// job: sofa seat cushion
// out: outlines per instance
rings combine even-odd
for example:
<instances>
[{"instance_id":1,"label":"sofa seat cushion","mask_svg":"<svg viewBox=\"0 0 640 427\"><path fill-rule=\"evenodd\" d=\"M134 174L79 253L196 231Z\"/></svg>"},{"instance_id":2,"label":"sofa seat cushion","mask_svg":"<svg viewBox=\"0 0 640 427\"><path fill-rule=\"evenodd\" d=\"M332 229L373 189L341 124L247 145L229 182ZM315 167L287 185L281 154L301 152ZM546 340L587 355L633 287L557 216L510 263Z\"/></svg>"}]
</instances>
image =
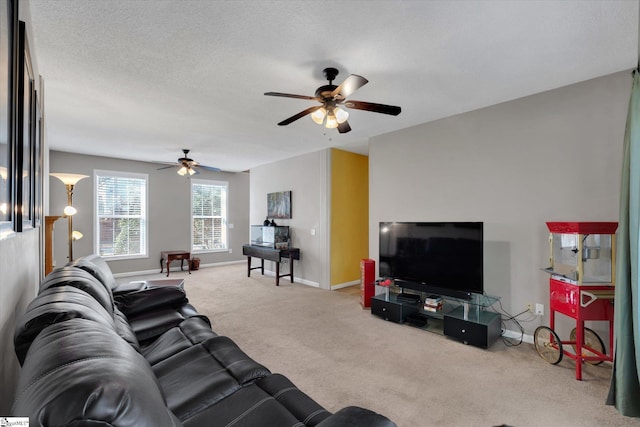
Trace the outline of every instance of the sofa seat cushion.
<instances>
[{"instance_id":1,"label":"sofa seat cushion","mask_svg":"<svg viewBox=\"0 0 640 427\"><path fill-rule=\"evenodd\" d=\"M315 426L326 418L331 414L298 388L287 378L280 374L273 374L257 381L256 385L272 396L306 426Z\"/></svg>"},{"instance_id":2,"label":"sofa seat cushion","mask_svg":"<svg viewBox=\"0 0 640 427\"><path fill-rule=\"evenodd\" d=\"M192 317L184 320L176 327L170 329L164 333L154 341L141 349L141 353L152 366L181 351L191 347L217 335L210 327L207 321L200 317Z\"/></svg>"},{"instance_id":3,"label":"sofa seat cushion","mask_svg":"<svg viewBox=\"0 0 640 427\"><path fill-rule=\"evenodd\" d=\"M114 319L95 299L85 292L72 286L59 286L44 290L28 305L25 314L20 317L19 323L16 327L14 337L14 346L18 360L22 364L32 342L41 331L50 325L76 318L83 318L103 325L115 331Z\"/></svg>"},{"instance_id":4,"label":"sofa seat cushion","mask_svg":"<svg viewBox=\"0 0 640 427\"><path fill-rule=\"evenodd\" d=\"M177 308L167 308L155 310L134 316L127 316L128 321L137 338L143 346L156 339L161 335L170 329L177 326L186 319L192 317L198 317L202 319L210 325L209 319L205 316L198 314L195 308L189 303Z\"/></svg>"},{"instance_id":5,"label":"sofa seat cushion","mask_svg":"<svg viewBox=\"0 0 640 427\"><path fill-rule=\"evenodd\" d=\"M34 341L22 368L12 412L17 416L29 416L31 426L118 426L154 427L175 426L182 425L168 409L156 379L147 361L111 329L92 321L78 318L55 324L45 329Z\"/></svg>"},{"instance_id":6,"label":"sofa seat cushion","mask_svg":"<svg viewBox=\"0 0 640 427\"><path fill-rule=\"evenodd\" d=\"M165 394L168 406L181 421L192 417L198 413L214 405L256 380L270 374L269 370L251 359L228 337L216 336L182 351L154 365L153 369Z\"/></svg>"},{"instance_id":7,"label":"sofa seat cushion","mask_svg":"<svg viewBox=\"0 0 640 427\"><path fill-rule=\"evenodd\" d=\"M260 379L240 389L230 396L190 417L180 419L186 427L203 427L212 425L211 420L215 420L215 425L240 427L241 426L289 426L294 427L315 426L332 415L302 392L285 377L279 374L272 374Z\"/></svg>"},{"instance_id":8,"label":"sofa seat cushion","mask_svg":"<svg viewBox=\"0 0 640 427\"><path fill-rule=\"evenodd\" d=\"M181 420L185 427L209 427L214 426L237 427L255 427L259 426L270 427L304 427L304 424L283 406L271 395L254 383L243 388L221 401Z\"/></svg>"}]
</instances>

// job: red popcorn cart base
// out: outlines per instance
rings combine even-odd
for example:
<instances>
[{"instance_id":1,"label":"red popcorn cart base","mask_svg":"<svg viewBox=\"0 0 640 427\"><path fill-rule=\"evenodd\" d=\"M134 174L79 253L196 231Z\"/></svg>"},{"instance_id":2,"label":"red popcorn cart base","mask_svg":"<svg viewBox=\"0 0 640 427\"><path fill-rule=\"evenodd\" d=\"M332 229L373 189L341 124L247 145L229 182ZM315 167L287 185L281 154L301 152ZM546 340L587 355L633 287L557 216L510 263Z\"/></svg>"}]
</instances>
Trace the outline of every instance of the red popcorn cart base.
<instances>
[{"instance_id":1,"label":"red popcorn cart base","mask_svg":"<svg viewBox=\"0 0 640 427\"><path fill-rule=\"evenodd\" d=\"M550 267L544 270L550 273L550 325L537 328L534 334L534 344L537 352L543 359L552 364L558 364L566 356L576 361L576 380L582 380L582 363L597 365L614 359L612 354L614 333L613 329L615 281L615 234L618 224L614 222L547 222L550 233ZM556 313L560 313L576 320L576 327L571 331L569 340L561 340L554 330ZM609 328L608 354L604 343L597 333L585 326L585 321L607 321Z\"/></svg>"}]
</instances>

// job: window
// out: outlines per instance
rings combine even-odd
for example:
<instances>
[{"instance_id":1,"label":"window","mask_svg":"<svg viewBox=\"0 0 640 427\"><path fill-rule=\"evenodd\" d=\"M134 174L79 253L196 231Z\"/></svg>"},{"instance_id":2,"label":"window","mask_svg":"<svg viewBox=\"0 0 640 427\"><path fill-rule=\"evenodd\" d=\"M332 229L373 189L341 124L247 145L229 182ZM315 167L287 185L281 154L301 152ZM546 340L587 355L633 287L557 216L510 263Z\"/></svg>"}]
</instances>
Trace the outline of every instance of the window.
<instances>
[{"instance_id":1,"label":"window","mask_svg":"<svg viewBox=\"0 0 640 427\"><path fill-rule=\"evenodd\" d=\"M197 180L191 179L191 206L192 222L191 226L192 242L192 252L213 251L227 250L227 204L228 182Z\"/></svg>"},{"instance_id":2,"label":"window","mask_svg":"<svg viewBox=\"0 0 640 427\"><path fill-rule=\"evenodd\" d=\"M144 174L104 171L94 171L95 181L96 224L95 231L96 253L106 258L125 257L147 257L147 186L148 176Z\"/></svg>"}]
</instances>

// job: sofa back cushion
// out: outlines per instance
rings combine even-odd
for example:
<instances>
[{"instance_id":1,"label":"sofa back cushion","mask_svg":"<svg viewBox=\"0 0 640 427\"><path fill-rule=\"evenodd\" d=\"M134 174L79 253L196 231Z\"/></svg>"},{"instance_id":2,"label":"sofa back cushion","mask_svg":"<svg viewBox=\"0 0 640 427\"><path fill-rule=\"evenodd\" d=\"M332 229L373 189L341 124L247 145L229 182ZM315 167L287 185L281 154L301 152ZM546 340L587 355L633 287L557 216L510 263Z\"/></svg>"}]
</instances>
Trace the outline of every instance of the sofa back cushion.
<instances>
[{"instance_id":1,"label":"sofa back cushion","mask_svg":"<svg viewBox=\"0 0 640 427\"><path fill-rule=\"evenodd\" d=\"M111 329L90 320L78 318L49 326L35 339L22 368L12 412L15 416L29 416L32 426L122 426L151 427L178 426L182 425L167 408L164 397L149 365L145 359Z\"/></svg>"},{"instance_id":2,"label":"sofa back cushion","mask_svg":"<svg viewBox=\"0 0 640 427\"><path fill-rule=\"evenodd\" d=\"M40 292L53 287L62 286L66 285L75 287L88 293L106 309L109 313L113 314L114 310L114 300L111 291L92 275L84 270L72 267L63 267L53 271L43 279L40 285Z\"/></svg>"},{"instance_id":3,"label":"sofa back cushion","mask_svg":"<svg viewBox=\"0 0 640 427\"><path fill-rule=\"evenodd\" d=\"M118 285L112 273L110 268L104 259L98 255L93 254L75 260L67 264L67 266L77 267L86 271L92 275L105 285L110 291L114 289Z\"/></svg>"},{"instance_id":4,"label":"sofa back cushion","mask_svg":"<svg viewBox=\"0 0 640 427\"><path fill-rule=\"evenodd\" d=\"M89 320L96 324L100 324L112 330L115 328L113 316L106 311L95 299L85 292L72 286L57 286L43 291L28 305L25 313L20 318L15 330L14 339L14 346L18 360L22 364L33 341L40 332L50 325L63 322L76 318L81 318Z\"/></svg>"},{"instance_id":5,"label":"sofa back cushion","mask_svg":"<svg viewBox=\"0 0 640 427\"><path fill-rule=\"evenodd\" d=\"M116 333L132 346L136 351L142 351L138 340L134 332L125 315L116 307L114 309L114 324Z\"/></svg>"}]
</instances>

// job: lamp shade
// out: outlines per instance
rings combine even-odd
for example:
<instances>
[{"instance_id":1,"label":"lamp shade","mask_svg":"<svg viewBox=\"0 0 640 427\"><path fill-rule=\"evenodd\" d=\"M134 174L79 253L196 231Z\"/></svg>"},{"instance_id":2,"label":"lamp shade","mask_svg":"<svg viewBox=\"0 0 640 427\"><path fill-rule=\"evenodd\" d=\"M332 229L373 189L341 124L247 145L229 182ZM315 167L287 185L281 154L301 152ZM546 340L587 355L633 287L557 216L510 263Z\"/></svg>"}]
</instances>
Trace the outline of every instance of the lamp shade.
<instances>
[{"instance_id":1,"label":"lamp shade","mask_svg":"<svg viewBox=\"0 0 640 427\"><path fill-rule=\"evenodd\" d=\"M66 185L75 185L79 181L82 179L90 177L87 175L76 174L64 173L50 173L50 175L55 177L59 179Z\"/></svg>"},{"instance_id":2,"label":"lamp shade","mask_svg":"<svg viewBox=\"0 0 640 427\"><path fill-rule=\"evenodd\" d=\"M317 124L323 124L324 119L326 114L326 110L323 106L312 113L311 116L312 120Z\"/></svg>"},{"instance_id":3,"label":"lamp shade","mask_svg":"<svg viewBox=\"0 0 640 427\"><path fill-rule=\"evenodd\" d=\"M72 240L75 241L80 240L83 236L83 235L80 231L74 230L72 232Z\"/></svg>"},{"instance_id":4,"label":"lamp shade","mask_svg":"<svg viewBox=\"0 0 640 427\"><path fill-rule=\"evenodd\" d=\"M336 120L336 116L334 115L332 111L329 111L327 115L325 126L327 128L337 128L338 126L338 121Z\"/></svg>"},{"instance_id":5,"label":"lamp shade","mask_svg":"<svg viewBox=\"0 0 640 427\"><path fill-rule=\"evenodd\" d=\"M334 110L335 118L336 116L337 123L341 124L345 122L348 118L349 116L348 112L342 109L343 108L336 107Z\"/></svg>"}]
</instances>

